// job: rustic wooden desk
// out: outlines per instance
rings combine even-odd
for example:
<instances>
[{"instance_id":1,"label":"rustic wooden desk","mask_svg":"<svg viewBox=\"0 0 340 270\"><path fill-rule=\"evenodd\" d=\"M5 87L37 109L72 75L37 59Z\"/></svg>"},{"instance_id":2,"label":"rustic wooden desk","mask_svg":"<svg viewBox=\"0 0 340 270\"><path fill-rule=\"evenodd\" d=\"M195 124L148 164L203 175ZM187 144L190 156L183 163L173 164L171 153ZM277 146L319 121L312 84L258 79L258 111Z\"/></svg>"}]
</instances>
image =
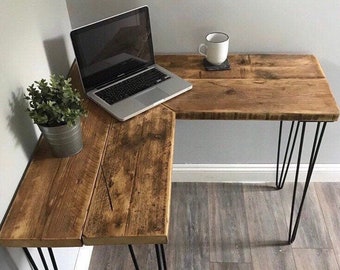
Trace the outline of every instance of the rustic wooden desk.
<instances>
[{"instance_id":1,"label":"rustic wooden desk","mask_svg":"<svg viewBox=\"0 0 340 270\"><path fill-rule=\"evenodd\" d=\"M316 123L315 135L303 197L298 205L299 210L295 219L293 214L296 201L294 188L291 220L288 242L294 241L300 218L304 197L307 191L322 138L327 123L338 120L339 111L324 74L316 58L310 55L230 55L231 70L214 72L204 70L201 57L196 55L165 55L156 57L158 64L172 71L193 84L192 90L126 122L118 122L93 103L87 100L86 104L90 114L83 122L84 149L77 156L61 159L53 158L43 138L38 145L1 227L0 236L0 245L22 247L53 247L110 244L156 244L156 251L160 244L167 243L170 208L172 156L173 152L175 119L273 120L280 121L276 185L278 189L283 187L295 145L299 141L297 166L295 184L297 181L306 124ZM291 127L282 164L281 159L281 142L283 121L291 121ZM76 88L81 89L77 65L73 65L70 75Z\"/></svg>"}]
</instances>

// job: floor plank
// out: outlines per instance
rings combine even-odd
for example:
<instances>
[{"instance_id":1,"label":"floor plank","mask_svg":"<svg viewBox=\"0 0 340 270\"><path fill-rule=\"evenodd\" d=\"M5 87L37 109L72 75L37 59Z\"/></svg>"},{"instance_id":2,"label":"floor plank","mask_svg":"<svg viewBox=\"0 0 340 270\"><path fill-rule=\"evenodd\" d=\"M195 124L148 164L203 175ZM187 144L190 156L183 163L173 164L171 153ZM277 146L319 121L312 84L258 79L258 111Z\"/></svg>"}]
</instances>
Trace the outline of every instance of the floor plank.
<instances>
[{"instance_id":1,"label":"floor plank","mask_svg":"<svg viewBox=\"0 0 340 270\"><path fill-rule=\"evenodd\" d=\"M209 193L209 214L210 236L210 260L213 262L234 262L245 263L251 261L250 246L247 225L247 219L245 209L243 194L243 189L241 184L228 184L214 183L209 185L208 191Z\"/></svg>"},{"instance_id":2,"label":"floor plank","mask_svg":"<svg viewBox=\"0 0 340 270\"><path fill-rule=\"evenodd\" d=\"M212 270L251 270L252 268L251 264L249 263L211 263L209 269Z\"/></svg>"},{"instance_id":3,"label":"floor plank","mask_svg":"<svg viewBox=\"0 0 340 270\"><path fill-rule=\"evenodd\" d=\"M128 250L126 246L120 246L116 245L118 246L97 246L93 249L89 270L95 270L100 269L104 270L115 269L129 269L132 265L132 261L130 264L130 260L125 259L123 260L120 258L127 258L128 252Z\"/></svg>"},{"instance_id":4,"label":"floor plank","mask_svg":"<svg viewBox=\"0 0 340 270\"><path fill-rule=\"evenodd\" d=\"M169 237L170 241L166 248L168 267L170 269L204 270L209 269L209 238L208 215L208 188L206 183L174 183L172 189L171 215Z\"/></svg>"},{"instance_id":5,"label":"floor plank","mask_svg":"<svg viewBox=\"0 0 340 270\"><path fill-rule=\"evenodd\" d=\"M314 186L315 185L310 185L308 189L305 201L303 207L300 222L297 233L296 238L292 246L294 248L332 248L332 244L330 240L328 232L324 219L323 215ZM280 192L282 200L282 204L284 208L286 217L286 221L289 227L292 199L294 184L292 183L286 183L284 187ZM303 185L299 183L297 190L296 201L296 205L294 213L294 220L295 222L296 215L301 198L302 194Z\"/></svg>"},{"instance_id":6,"label":"floor plank","mask_svg":"<svg viewBox=\"0 0 340 270\"><path fill-rule=\"evenodd\" d=\"M315 183L315 187L323 213L328 230L336 257L339 267L340 265L340 183Z\"/></svg>"},{"instance_id":7,"label":"floor plank","mask_svg":"<svg viewBox=\"0 0 340 270\"><path fill-rule=\"evenodd\" d=\"M335 257L334 252L332 249L294 249L294 251L293 251L297 269L302 270L318 270L322 269L329 270L339 270Z\"/></svg>"},{"instance_id":8,"label":"floor plank","mask_svg":"<svg viewBox=\"0 0 340 270\"><path fill-rule=\"evenodd\" d=\"M287 244L287 237L288 233L283 209L280 197L280 191L276 190L273 184L244 184L243 187L244 190L245 206L248 224L249 236L251 246L266 246L283 244Z\"/></svg>"},{"instance_id":9,"label":"floor plank","mask_svg":"<svg viewBox=\"0 0 340 270\"><path fill-rule=\"evenodd\" d=\"M128 247L129 246L123 245L114 245L110 246L96 246L93 251L90 264L89 270L113 270L134 269L133 261L132 261ZM154 245L134 245L133 248L139 266L143 269L157 269L157 262L155 249Z\"/></svg>"},{"instance_id":10,"label":"floor plank","mask_svg":"<svg viewBox=\"0 0 340 270\"><path fill-rule=\"evenodd\" d=\"M287 245L287 235L288 233L283 209L279 193L280 191L276 190L273 185L257 184L248 184L243 187L244 189L245 205L248 223L249 237L251 248L252 260L254 269L295 269L295 265L291 246Z\"/></svg>"},{"instance_id":11,"label":"floor plank","mask_svg":"<svg viewBox=\"0 0 340 270\"><path fill-rule=\"evenodd\" d=\"M252 261L252 265L254 270L274 270L272 269L279 270L299 270L295 265L292 250L290 246L285 246L274 245L270 246L251 246L251 252L253 260Z\"/></svg>"},{"instance_id":12,"label":"floor plank","mask_svg":"<svg viewBox=\"0 0 340 270\"><path fill-rule=\"evenodd\" d=\"M340 183L311 183L305 207L310 213L302 218L295 245L287 245L288 226L286 208L288 203L290 183L281 190L276 190L272 184L179 183L173 183L169 243L165 248L168 269L173 270L201 269L208 270L239 270L308 269L339 269L340 249ZM92 256L90 270L127 270L134 269L128 248L124 246L95 246ZM134 249L141 270L157 269L155 250L154 245L135 245ZM329 240L326 236L314 235L329 232ZM322 245L331 246L328 248L313 248ZM304 245L306 248L297 248Z\"/></svg>"}]
</instances>

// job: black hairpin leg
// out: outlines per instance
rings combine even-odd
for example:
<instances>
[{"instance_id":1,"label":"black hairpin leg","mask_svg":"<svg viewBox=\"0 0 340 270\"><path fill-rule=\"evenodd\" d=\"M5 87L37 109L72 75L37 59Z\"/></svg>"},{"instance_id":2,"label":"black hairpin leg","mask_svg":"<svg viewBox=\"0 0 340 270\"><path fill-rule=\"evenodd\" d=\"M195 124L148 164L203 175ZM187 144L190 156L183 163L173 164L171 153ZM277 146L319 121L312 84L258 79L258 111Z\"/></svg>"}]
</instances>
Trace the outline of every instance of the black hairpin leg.
<instances>
[{"instance_id":1,"label":"black hairpin leg","mask_svg":"<svg viewBox=\"0 0 340 270\"><path fill-rule=\"evenodd\" d=\"M155 244L155 247L157 259L158 269L161 270L165 270L167 269L164 248L163 244Z\"/></svg>"},{"instance_id":2,"label":"black hairpin leg","mask_svg":"<svg viewBox=\"0 0 340 270\"><path fill-rule=\"evenodd\" d=\"M296 126L295 125L295 121L291 122L291 126L287 142L287 144L284 157L283 162L281 166L281 171L279 176L280 164L281 143L282 137L282 129L283 123L284 122L280 121L279 135L278 146L277 158L276 179L276 185L277 189L282 189L284 185L289 168L296 141L297 136L300 125L299 121ZM295 127L295 131L294 132L294 127Z\"/></svg>"},{"instance_id":3,"label":"black hairpin leg","mask_svg":"<svg viewBox=\"0 0 340 270\"><path fill-rule=\"evenodd\" d=\"M136 270L139 270L139 267L137 261L132 245L128 245L128 246L130 253L131 257L133 261L134 266Z\"/></svg>"},{"instance_id":4,"label":"black hairpin leg","mask_svg":"<svg viewBox=\"0 0 340 270\"><path fill-rule=\"evenodd\" d=\"M43 253L40 247L37 248L37 249L41 260L43 264L45 270L48 270L48 267Z\"/></svg>"},{"instance_id":5,"label":"black hairpin leg","mask_svg":"<svg viewBox=\"0 0 340 270\"><path fill-rule=\"evenodd\" d=\"M48 250L50 257L54 270L58 270L57 264L53 253L52 248L48 248Z\"/></svg>"},{"instance_id":6,"label":"black hairpin leg","mask_svg":"<svg viewBox=\"0 0 340 270\"><path fill-rule=\"evenodd\" d=\"M38 268L30 253L26 247L23 248L23 249L26 256L32 269L34 270L38 270ZM49 269L45 258L41 248L39 246L37 249L42 263L45 270L47 270ZM54 270L58 270L58 269L55 258L53 253L52 248L48 248L48 250L53 267Z\"/></svg>"},{"instance_id":7,"label":"black hairpin leg","mask_svg":"<svg viewBox=\"0 0 340 270\"><path fill-rule=\"evenodd\" d=\"M27 248L24 247L23 250L28 260L30 265L33 270L38 270L38 269L30 253Z\"/></svg>"},{"instance_id":8,"label":"black hairpin leg","mask_svg":"<svg viewBox=\"0 0 340 270\"><path fill-rule=\"evenodd\" d=\"M281 172L279 177L280 146L281 144L282 130L282 121L280 122L279 139L277 160L276 183L277 189L281 189L284 185L294 149L298 133L301 128L299 145L296 168L291 210L290 219L288 241L290 245L295 239L300 220L302 210L304 202L312 175L317 156L320 148L321 143L326 126L327 122L317 122L316 127L307 173L300 204L296 202L297 185L299 180L299 173L302 153L305 135L306 123L308 122L298 122L294 131L295 122L292 122L288 139L283 163L281 166ZM294 224L294 213L296 203L297 205L297 211L295 220ZM293 142L292 140L293 135Z\"/></svg>"},{"instance_id":9,"label":"black hairpin leg","mask_svg":"<svg viewBox=\"0 0 340 270\"><path fill-rule=\"evenodd\" d=\"M161 249L161 252L162 256L163 266L164 270L167 270L166 258L164 249L164 245L162 244L160 245Z\"/></svg>"},{"instance_id":10,"label":"black hairpin leg","mask_svg":"<svg viewBox=\"0 0 340 270\"><path fill-rule=\"evenodd\" d=\"M303 205L311 179L313 171L317 156L319 151L323 136L326 126L327 122L320 123L319 121L317 124L310 158L306 178L305 183L301 200L298 210L294 226L293 223L294 213L296 196L296 192L299 175L299 169L301 158L301 154L303 146L303 138L304 136L306 123L304 121L301 133L301 138L298 157L298 161L297 165L292 202L289 231L289 238L288 240L291 245L295 239L301 215ZM322 126L320 130L321 123Z\"/></svg>"}]
</instances>

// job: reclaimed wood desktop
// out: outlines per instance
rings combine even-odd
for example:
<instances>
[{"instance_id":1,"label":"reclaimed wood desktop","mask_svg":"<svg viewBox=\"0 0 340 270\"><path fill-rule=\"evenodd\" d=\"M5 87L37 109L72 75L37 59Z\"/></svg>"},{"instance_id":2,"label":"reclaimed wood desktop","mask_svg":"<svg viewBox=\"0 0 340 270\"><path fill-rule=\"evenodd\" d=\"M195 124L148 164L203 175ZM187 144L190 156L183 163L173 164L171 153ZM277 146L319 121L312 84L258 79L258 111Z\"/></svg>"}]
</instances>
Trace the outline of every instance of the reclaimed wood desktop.
<instances>
[{"instance_id":1,"label":"reclaimed wood desktop","mask_svg":"<svg viewBox=\"0 0 340 270\"><path fill-rule=\"evenodd\" d=\"M193 89L126 122L118 122L91 101L85 100L90 115L83 120L84 149L76 156L61 159L52 157L44 139L40 140L3 223L0 232L0 245L22 247L51 247L112 244L167 244L170 212L172 162L174 141L175 119L272 120L280 121L280 129L278 159L277 187L282 188L285 180L280 177L279 172L288 169L289 163L279 166L282 121L292 121L291 131L294 127L303 134L305 125L310 122L317 122L315 145L310 168L310 177L306 179L307 189L326 123L336 121L339 115L338 108L327 81L317 59L311 55L230 55L231 70L213 72L204 70L201 55L163 55L156 58L157 63L193 83ZM76 88L81 89L77 66L73 65L70 75ZM295 235L290 228L289 237L290 244L294 239Z\"/></svg>"}]
</instances>

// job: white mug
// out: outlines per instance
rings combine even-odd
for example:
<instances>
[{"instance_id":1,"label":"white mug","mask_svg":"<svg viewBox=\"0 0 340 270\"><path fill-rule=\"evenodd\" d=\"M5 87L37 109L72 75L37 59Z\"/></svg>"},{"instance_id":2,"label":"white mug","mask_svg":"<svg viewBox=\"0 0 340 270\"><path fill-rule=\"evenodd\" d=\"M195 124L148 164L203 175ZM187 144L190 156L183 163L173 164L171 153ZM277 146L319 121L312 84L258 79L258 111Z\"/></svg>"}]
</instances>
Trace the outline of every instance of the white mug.
<instances>
[{"instance_id":1,"label":"white mug","mask_svg":"<svg viewBox=\"0 0 340 270\"><path fill-rule=\"evenodd\" d=\"M208 62L214 65L219 65L221 64L227 59L229 46L229 36L226 34L222 32L212 32L206 36L206 43L203 43L199 45L199 47L198 51L200 54L205 56ZM201 50L203 49L204 51Z\"/></svg>"}]
</instances>

